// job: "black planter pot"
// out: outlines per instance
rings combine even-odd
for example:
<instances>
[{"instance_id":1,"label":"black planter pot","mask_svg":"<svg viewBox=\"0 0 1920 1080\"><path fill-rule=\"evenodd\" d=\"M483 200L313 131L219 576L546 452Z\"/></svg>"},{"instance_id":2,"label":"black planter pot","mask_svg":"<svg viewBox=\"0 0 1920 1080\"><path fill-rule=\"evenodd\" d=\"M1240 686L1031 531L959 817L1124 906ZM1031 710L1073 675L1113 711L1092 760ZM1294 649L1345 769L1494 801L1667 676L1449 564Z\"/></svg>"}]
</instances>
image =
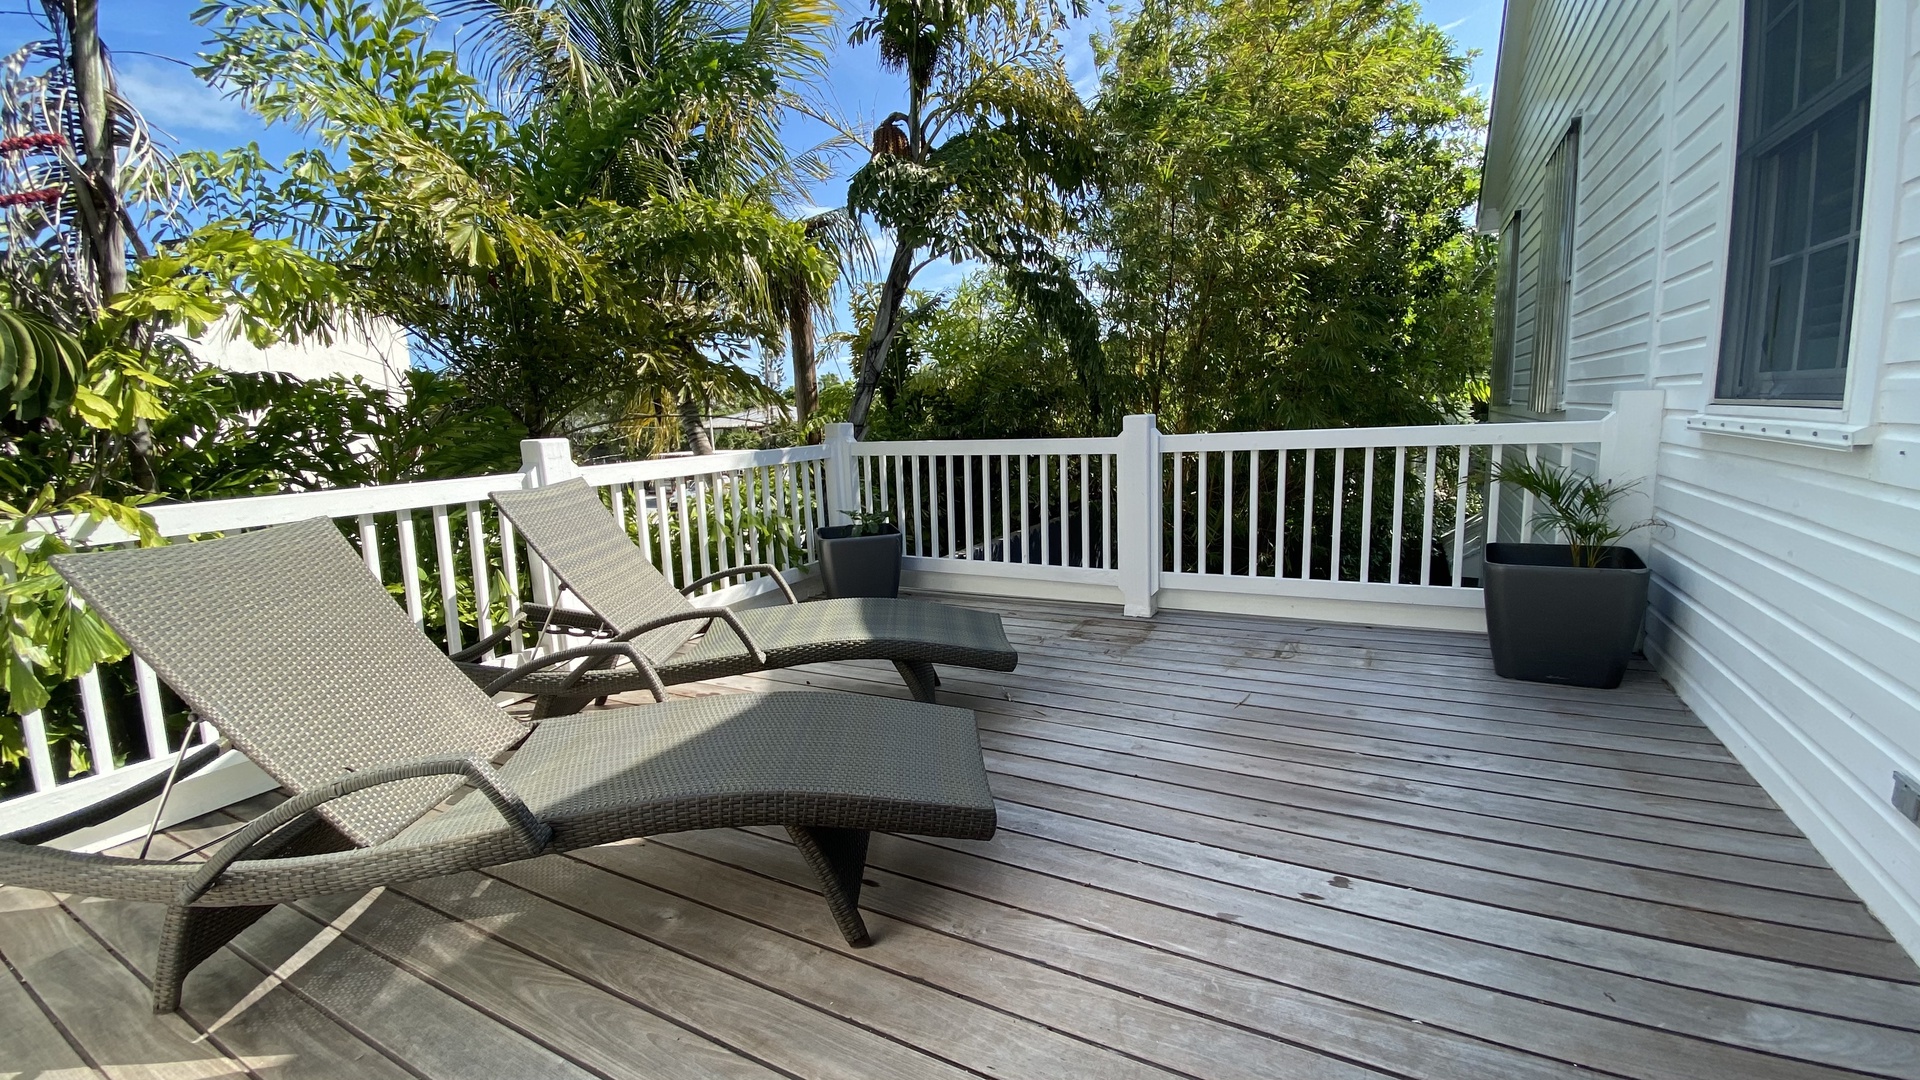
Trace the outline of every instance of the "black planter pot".
<instances>
[{"instance_id":1,"label":"black planter pot","mask_svg":"<svg viewBox=\"0 0 1920 1080\"><path fill-rule=\"evenodd\" d=\"M1646 611L1649 571L1637 554L1626 547L1606 547L1598 567L1574 567L1567 544L1487 544L1484 559L1484 597L1490 642L1496 673L1505 678L1600 688L1618 687L1638 639Z\"/></svg>"},{"instance_id":2,"label":"black planter pot","mask_svg":"<svg viewBox=\"0 0 1920 1080\"><path fill-rule=\"evenodd\" d=\"M826 596L834 598L859 597L896 598L899 592L903 538L897 526L887 526L884 532L861 536L852 535L854 525L825 526L815 531L815 542L821 566Z\"/></svg>"}]
</instances>

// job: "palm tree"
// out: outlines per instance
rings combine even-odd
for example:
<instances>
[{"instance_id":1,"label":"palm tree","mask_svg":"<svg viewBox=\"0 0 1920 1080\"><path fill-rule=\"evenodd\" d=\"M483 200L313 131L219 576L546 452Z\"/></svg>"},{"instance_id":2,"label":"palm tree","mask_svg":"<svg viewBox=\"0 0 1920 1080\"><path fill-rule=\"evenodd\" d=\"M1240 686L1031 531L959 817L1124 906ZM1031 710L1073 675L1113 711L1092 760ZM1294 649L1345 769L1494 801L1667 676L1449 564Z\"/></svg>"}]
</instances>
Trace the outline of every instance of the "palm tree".
<instances>
[{"instance_id":1,"label":"palm tree","mask_svg":"<svg viewBox=\"0 0 1920 1080\"><path fill-rule=\"evenodd\" d=\"M877 43L883 66L905 77L906 108L889 115L873 132L870 160L850 180L848 206L854 213L867 213L892 232L894 246L860 362L850 421L863 436L873 396L881 383L899 324L899 311L916 274L936 259L982 259L1005 271L1018 292L1056 291L1069 279L1050 243L1066 223L1061 199L1084 186L1092 173L1092 153L1083 136L1085 111L1065 72L1057 35L1068 13L1056 0L874 0L873 14L855 22L849 41ZM1073 13L1084 14L1084 2L1073 0Z\"/></svg>"},{"instance_id":2,"label":"palm tree","mask_svg":"<svg viewBox=\"0 0 1920 1080\"><path fill-rule=\"evenodd\" d=\"M784 312L790 343L795 395L795 421L797 429L807 434L808 441L818 441L818 434L809 431L808 423L818 410L817 336L814 317L830 311L831 289L819 290L806 276L788 276L775 282L777 301ZM870 269L875 260L870 238L845 208L816 211L802 219L808 240L830 258L838 276Z\"/></svg>"}]
</instances>

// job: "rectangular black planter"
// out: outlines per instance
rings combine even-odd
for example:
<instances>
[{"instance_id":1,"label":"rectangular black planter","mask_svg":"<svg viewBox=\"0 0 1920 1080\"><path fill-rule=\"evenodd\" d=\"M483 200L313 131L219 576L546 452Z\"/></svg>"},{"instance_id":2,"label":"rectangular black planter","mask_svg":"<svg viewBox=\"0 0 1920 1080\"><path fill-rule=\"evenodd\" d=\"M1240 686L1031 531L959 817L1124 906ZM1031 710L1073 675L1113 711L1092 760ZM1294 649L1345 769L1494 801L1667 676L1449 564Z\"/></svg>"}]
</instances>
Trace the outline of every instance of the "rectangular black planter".
<instances>
[{"instance_id":1,"label":"rectangular black planter","mask_svg":"<svg viewBox=\"0 0 1920 1080\"><path fill-rule=\"evenodd\" d=\"M834 598L859 597L897 598L899 591L903 537L897 526L887 526L885 531L865 536L853 536L853 525L825 526L815 531L815 540L826 596Z\"/></svg>"},{"instance_id":2,"label":"rectangular black planter","mask_svg":"<svg viewBox=\"0 0 1920 1080\"><path fill-rule=\"evenodd\" d=\"M1598 567L1574 567L1568 545L1492 543L1485 546L1484 597L1490 642L1496 673L1505 678L1600 688L1618 687L1637 642L1646 611L1649 571L1637 554L1627 547L1606 547Z\"/></svg>"}]
</instances>

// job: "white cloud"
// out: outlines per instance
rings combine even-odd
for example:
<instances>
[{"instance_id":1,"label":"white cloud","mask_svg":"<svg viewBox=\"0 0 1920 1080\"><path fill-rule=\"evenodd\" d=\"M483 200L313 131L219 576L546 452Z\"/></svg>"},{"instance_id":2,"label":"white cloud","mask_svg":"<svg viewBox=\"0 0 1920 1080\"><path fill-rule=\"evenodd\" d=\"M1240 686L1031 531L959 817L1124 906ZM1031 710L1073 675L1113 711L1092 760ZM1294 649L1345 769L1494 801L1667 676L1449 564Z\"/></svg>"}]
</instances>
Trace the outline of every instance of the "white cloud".
<instances>
[{"instance_id":1,"label":"white cloud","mask_svg":"<svg viewBox=\"0 0 1920 1080\"><path fill-rule=\"evenodd\" d=\"M227 97L180 64L148 57L132 56L117 60L116 71L120 93L135 105L150 124L189 146L200 141L192 136L219 136L252 135L262 130L263 122L237 101Z\"/></svg>"}]
</instances>

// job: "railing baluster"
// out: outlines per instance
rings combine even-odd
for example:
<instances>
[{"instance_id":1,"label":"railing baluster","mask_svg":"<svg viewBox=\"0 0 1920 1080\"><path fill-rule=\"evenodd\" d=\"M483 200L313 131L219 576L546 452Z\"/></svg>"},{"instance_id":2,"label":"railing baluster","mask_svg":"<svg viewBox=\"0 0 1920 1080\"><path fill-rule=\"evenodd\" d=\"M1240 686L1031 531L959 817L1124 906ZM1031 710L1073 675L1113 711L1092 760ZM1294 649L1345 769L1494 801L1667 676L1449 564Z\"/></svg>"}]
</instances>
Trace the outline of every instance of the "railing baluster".
<instances>
[{"instance_id":1,"label":"railing baluster","mask_svg":"<svg viewBox=\"0 0 1920 1080\"><path fill-rule=\"evenodd\" d=\"M499 520L502 568L508 591L507 600L510 620L518 617L522 603L521 596L517 538L513 525L502 515ZM514 652L516 656L522 652L518 635L513 638Z\"/></svg>"},{"instance_id":2,"label":"railing baluster","mask_svg":"<svg viewBox=\"0 0 1920 1080\"><path fill-rule=\"evenodd\" d=\"M362 556L369 572L376 581L384 582L379 555L377 523L371 514L362 514L357 517L358 531Z\"/></svg>"},{"instance_id":3,"label":"railing baluster","mask_svg":"<svg viewBox=\"0 0 1920 1080\"><path fill-rule=\"evenodd\" d=\"M662 576L671 580L673 573L672 531L669 502L670 481L663 479L653 481L652 493L660 556L657 566Z\"/></svg>"},{"instance_id":4,"label":"railing baluster","mask_svg":"<svg viewBox=\"0 0 1920 1080\"><path fill-rule=\"evenodd\" d=\"M483 638L493 631L494 625L491 614L491 600L486 535L481 505L477 502L467 502L465 511L470 561L476 610L478 635Z\"/></svg>"},{"instance_id":5,"label":"railing baluster","mask_svg":"<svg viewBox=\"0 0 1920 1080\"><path fill-rule=\"evenodd\" d=\"M115 771L116 767L106 713L96 666L79 677L79 694L83 722L92 772L96 775L105 775Z\"/></svg>"},{"instance_id":6,"label":"railing baluster","mask_svg":"<svg viewBox=\"0 0 1920 1080\"><path fill-rule=\"evenodd\" d=\"M446 634L447 648L449 652L461 650L461 625L458 608L457 574L452 546L449 508L444 505L434 505L430 512L434 537L440 598L443 606L443 623Z\"/></svg>"},{"instance_id":7,"label":"railing baluster","mask_svg":"<svg viewBox=\"0 0 1920 1080\"><path fill-rule=\"evenodd\" d=\"M1452 563L1452 585L1457 588L1463 587L1463 564L1465 545L1467 498L1467 487L1471 454L1471 446L1463 445L1458 448L1457 479L1454 491L1455 511L1454 541Z\"/></svg>"},{"instance_id":8,"label":"railing baluster","mask_svg":"<svg viewBox=\"0 0 1920 1080\"><path fill-rule=\"evenodd\" d=\"M1534 542L1535 497L1531 491L1523 489L1521 532L1521 542L1526 543ZM1527 462L1529 466L1537 466L1539 459L1539 444L1529 443L1527 447Z\"/></svg>"},{"instance_id":9,"label":"railing baluster","mask_svg":"<svg viewBox=\"0 0 1920 1080\"><path fill-rule=\"evenodd\" d=\"M693 569L690 518L688 503L686 478L677 478L673 484L673 500L675 504L675 517L678 528L677 538L680 572L679 579L673 583L678 587L683 587L695 578Z\"/></svg>"},{"instance_id":10,"label":"railing baluster","mask_svg":"<svg viewBox=\"0 0 1920 1080\"><path fill-rule=\"evenodd\" d=\"M710 479L704 477L693 480L697 501L697 529L699 537L698 567L700 576L705 577L715 570L710 530L713 517L713 492ZM712 591L713 586L706 586L705 591Z\"/></svg>"},{"instance_id":11,"label":"railing baluster","mask_svg":"<svg viewBox=\"0 0 1920 1080\"><path fill-rule=\"evenodd\" d=\"M1015 456L1003 453L1000 464L1000 511L1001 525L1000 548L1000 562L1010 562L1012 553L1011 548L1012 540L1011 473Z\"/></svg>"},{"instance_id":12,"label":"railing baluster","mask_svg":"<svg viewBox=\"0 0 1920 1080\"><path fill-rule=\"evenodd\" d=\"M411 509L395 513L398 531L401 580L408 615L417 624L425 622L420 588L417 546Z\"/></svg>"},{"instance_id":13,"label":"railing baluster","mask_svg":"<svg viewBox=\"0 0 1920 1080\"><path fill-rule=\"evenodd\" d=\"M965 503L965 519L966 537L961 557L971 560L978 535L976 531L976 518L974 468L975 457L971 454L963 456L964 470L963 484Z\"/></svg>"},{"instance_id":14,"label":"railing baluster","mask_svg":"<svg viewBox=\"0 0 1920 1080\"><path fill-rule=\"evenodd\" d=\"M922 520L922 490L925 486L921 468L921 454L908 455L909 464L908 483L911 504L911 533L906 542L908 548L914 555L926 557L926 535Z\"/></svg>"},{"instance_id":15,"label":"railing baluster","mask_svg":"<svg viewBox=\"0 0 1920 1080\"><path fill-rule=\"evenodd\" d=\"M52 767L51 751L47 740L41 710L32 710L20 714L19 719L29 767L29 772L36 791L51 789L56 783Z\"/></svg>"},{"instance_id":16,"label":"railing baluster","mask_svg":"<svg viewBox=\"0 0 1920 1080\"><path fill-rule=\"evenodd\" d=\"M1303 510L1303 533L1301 543L1302 580L1312 580L1312 537L1315 512L1314 500L1316 476L1316 449L1308 448L1304 451L1303 474L1304 487Z\"/></svg>"},{"instance_id":17,"label":"railing baluster","mask_svg":"<svg viewBox=\"0 0 1920 1080\"><path fill-rule=\"evenodd\" d=\"M1500 502L1501 494L1496 470L1502 459L1502 446L1489 446L1489 469L1487 489L1484 497L1486 509L1484 543L1500 542Z\"/></svg>"},{"instance_id":18,"label":"railing baluster","mask_svg":"<svg viewBox=\"0 0 1920 1080\"><path fill-rule=\"evenodd\" d=\"M132 660L136 688L149 757L158 757L170 752L170 741L166 733L164 705L157 676L146 662L136 656Z\"/></svg>"},{"instance_id":19,"label":"railing baluster","mask_svg":"<svg viewBox=\"0 0 1920 1080\"><path fill-rule=\"evenodd\" d=\"M1275 529L1276 534L1275 551L1275 579L1284 577L1284 558L1285 552L1289 451L1281 448L1277 451L1276 464Z\"/></svg>"},{"instance_id":20,"label":"railing baluster","mask_svg":"<svg viewBox=\"0 0 1920 1080\"><path fill-rule=\"evenodd\" d=\"M1102 453L1100 457L1102 468L1100 496L1102 516L1102 555L1101 568L1112 569L1117 565L1116 553L1117 549L1112 526L1114 498L1112 478L1113 468L1113 455Z\"/></svg>"},{"instance_id":21,"label":"railing baluster","mask_svg":"<svg viewBox=\"0 0 1920 1080\"><path fill-rule=\"evenodd\" d=\"M1407 448L1403 445L1395 447L1395 470L1391 536L1391 573L1389 579L1390 583L1399 584L1402 580L1401 567L1404 501L1404 484L1406 472Z\"/></svg>"},{"instance_id":22,"label":"railing baluster","mask_svg":"<svg viewBox=\"0 0 1920 1080\"><path fill-rule=\"evenodd\" d=\"M1072 509L1069 499L1069 477L1071 456L1066 454L1057 455L1058 467L1058 500L1059 536L1057 550L1059 561L1058 565L1065 566L1071 565L1071 517Z\"/></svg>"},{"instance_id":23,"label":"railing baluster","mask_svg":"<svg viewBox=\"0 0 1920 1080\"><path fill-rule=\"evenodd\" d=\"M1173 498L1173 572L1185 572L1184 551L1184 510L1185 504L1184 481L1184 452L1176 452L1171 455L1174 461L1172 490Z\"/></svg>"},{"instance_id":24,"label":"railing baluster","mask_svg":"<svg viewBox=\"0 0 1920 1080\"><path fill-rule=\"evenodd\" d=\"M1371 583L1371 567L1370 562L1375 474L1375 465L1378 447L1369 446L1364 449L1366 456L1362 481L1363 488L1360 551L1360 582Z\"/></svg>"},{"instance_id":25,"label":"railing baluster","mask_svg":"<svg viewBox=\"0 0 1920 1080\"><path fill-rule=\"evenodd\" d=\"M1249 511L1247 522L1246 576L1257 576L1257 538L1259 518L1260 480L1260 462L1262 451L1256 449L1249 452Z\"/></svg>"},{"instance_id":26,"label":"railing baluster","mask_svg":"<svg viewBox=\"0 0 1920 1080\"><path fill-rule=\"evenodd\" d=\"M1224 486L1221 512L1222 548L1222 575L1232 576L1233 570L1235 500L1234 495L1234 475L1235 451L1227 450L1222 453Z\"/></svg>"},{"instance_id":27,"label":"railing baluster","mask_svg":"<svg viewBox=\"0 0 1920 1080\"><path fill-rule=\"evenodd\" d=\"M1052 468L1046 461L1050 455L1042 453L1039 457L1039 480L1041 480L1041 566L1048 567L1054 564L1054 516L1046 503L1046 493L1052 484Z\"/></svg>"},{"instance_id":28,"label":"railing baluster","mask_svg":"<svg viewBox=\"0 0 1920 1080\"><path fill-rule=\"evenodd\" d=\"M1034 563L1036 553L1029 524L1031 491L1029 472L1029 456L1022 453L1019 457L1020 465L1020 511L1021 563Z\"/></svg>"},{"instance_id":29,"label":"railing baluster","mask_svg":"<svg viewBox=\"0 0 1920 1080\"><path fill-rule=\"evenodd\" d=\"M1345 490L1344 475L1346 448L1342 446L1335 449L1334 476L1332 491L1332 511L1329 580L1339 582L1342 578L1343 528Z\"/></svg>"},{"instance_id":30,"label":"railing baluster","mask_svg":"<svg viewBox=\"0 0 1920 1080\"><path fill-rule=\"evenodd\" d=\"M1196 571L1202 575L1211 573L1209 526L1210 522L1210 489L1209 476L1210 452L1203 450L1198 454L1196 522Z\"/></svg>"},{"instance_id":31,"label":"railing baluster","mask_svg":"<svg viewBox=\"0 0 1920 1080\"><path fill-rule=\"evenodd\" d=\"M609 485L606 489L610 497L610 508L615 521L621 522L624 529L626 520L625 505L621 485Z\"/></svg>"},{"instance_id":32,"label":"railing baluster","mask_svg":"<svg viewBox=\"0 0 1920 1080\"><path fill-rule=\"evenodd\" d=\"M1423 490L1423 522L1422 543L1420 551L1420 584L1426 586L1431 584L1431 559L1433 534L1434 504L1436 489L1436 446L1428 445L1425 451Z\"/></svg>"}]
</instances>

